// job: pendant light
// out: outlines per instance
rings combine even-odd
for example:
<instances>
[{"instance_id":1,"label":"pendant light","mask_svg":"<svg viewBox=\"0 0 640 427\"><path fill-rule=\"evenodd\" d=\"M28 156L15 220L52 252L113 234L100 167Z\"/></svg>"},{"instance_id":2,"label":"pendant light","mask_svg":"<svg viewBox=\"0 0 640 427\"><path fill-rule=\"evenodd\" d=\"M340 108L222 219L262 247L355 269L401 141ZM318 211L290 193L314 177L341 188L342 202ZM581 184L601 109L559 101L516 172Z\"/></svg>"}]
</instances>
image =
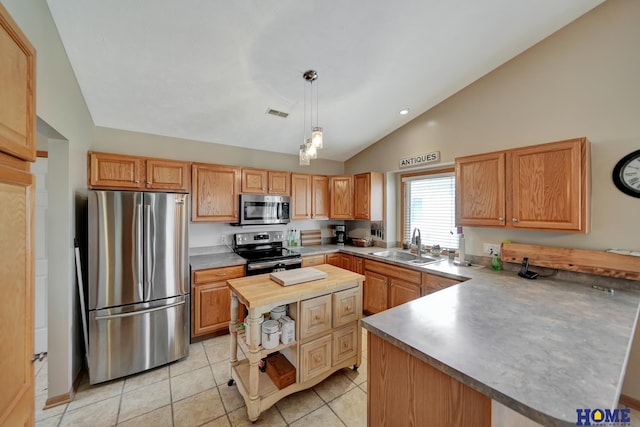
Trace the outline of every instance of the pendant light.
<instances>
[{"instance_id":1,"label":"pendant light","mask_svg":"<svg viewBox=\"0 0 640 427\"><path fill-rule=\"evenodd\" d=\"M317 84L316 87L316 95L315 99L316 103L316 122L311 131L311 137L307 138L306 134L307 130L306 117L306 87L304 94L304 111L303 128L304 126L303 138L304 144L300 146L300 165L306 165L310 164L309 159L317 159L317 150L324 148L323 147L323 128L318 126L318 97ZM303 73L303 79L310 83L310 104L309 108L310 114L310 123L313 123L313 82L317 80L318 76L317 72L314 70L309 70Z\"/></svg>"}]
</instances>

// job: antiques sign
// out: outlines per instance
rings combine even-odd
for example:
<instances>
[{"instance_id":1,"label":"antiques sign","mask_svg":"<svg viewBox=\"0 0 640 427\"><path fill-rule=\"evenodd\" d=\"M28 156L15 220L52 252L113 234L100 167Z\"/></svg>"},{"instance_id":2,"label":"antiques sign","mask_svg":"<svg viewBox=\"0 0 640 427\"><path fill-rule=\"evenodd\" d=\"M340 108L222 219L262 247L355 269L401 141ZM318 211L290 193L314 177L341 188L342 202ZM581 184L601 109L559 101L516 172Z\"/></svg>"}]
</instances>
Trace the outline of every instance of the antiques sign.
<instances>
[{"instance_id":1,"label":"antiques sign","mask_svg":"<svg viewBox=\"0 0 640 427\"><path fill-rule=\"evenodd\" d=\"M400 160L400 168L414 167L436 162L440 160L440 151L433 151L435 152L421 154L408 157Z\"/></svg>"}]
</instances>

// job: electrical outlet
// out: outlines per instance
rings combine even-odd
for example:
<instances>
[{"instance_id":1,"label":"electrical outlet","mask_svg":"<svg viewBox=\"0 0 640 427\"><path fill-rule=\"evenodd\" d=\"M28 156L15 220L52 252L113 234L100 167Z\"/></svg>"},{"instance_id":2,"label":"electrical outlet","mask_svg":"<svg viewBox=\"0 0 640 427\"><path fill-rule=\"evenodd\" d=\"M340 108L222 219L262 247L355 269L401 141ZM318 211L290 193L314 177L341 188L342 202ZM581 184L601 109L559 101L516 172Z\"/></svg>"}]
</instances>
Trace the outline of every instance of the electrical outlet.
<instances>
[{"instance_id":1,"label":"electrical outlet","mask_svg":"<svg viewBox=\"0 0 640 427\"><path fill-rule=\"evenodd\" d=\"M484 243L483 248L484 253L490 255L499 255L500 253L500 244Z\"/></svg>"},{"instance_id":2,"label":"electrical outlet","mask_svg":"<svg viewBox=\"0 0 640 427\"><path fill-rule=\"evenodd\" d=\"M221 244L223 244L223 245L227 243L226 239L226 235L222 234L224 235L221 235Z\"/></svg>"}]
</instances>

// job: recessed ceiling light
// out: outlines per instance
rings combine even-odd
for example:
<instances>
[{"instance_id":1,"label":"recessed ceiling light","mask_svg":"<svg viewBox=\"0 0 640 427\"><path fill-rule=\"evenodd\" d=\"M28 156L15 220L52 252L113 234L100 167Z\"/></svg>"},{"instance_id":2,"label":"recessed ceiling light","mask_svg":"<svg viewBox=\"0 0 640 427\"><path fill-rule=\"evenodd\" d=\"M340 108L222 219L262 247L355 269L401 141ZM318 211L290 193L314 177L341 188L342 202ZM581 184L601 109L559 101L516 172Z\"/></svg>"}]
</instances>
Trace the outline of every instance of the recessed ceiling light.
<instances>
[{"instance_id":1,"label":"recessed ceiling light","mask_svg":"<svg viewBox=\"0 0 640 427\"><path fill-rule=\"evenodd\" d=\"M402 109L401 109L399 113L402 115L407 115L409 112L409 108L404 108Z\"/></svg>"}]
</instances>

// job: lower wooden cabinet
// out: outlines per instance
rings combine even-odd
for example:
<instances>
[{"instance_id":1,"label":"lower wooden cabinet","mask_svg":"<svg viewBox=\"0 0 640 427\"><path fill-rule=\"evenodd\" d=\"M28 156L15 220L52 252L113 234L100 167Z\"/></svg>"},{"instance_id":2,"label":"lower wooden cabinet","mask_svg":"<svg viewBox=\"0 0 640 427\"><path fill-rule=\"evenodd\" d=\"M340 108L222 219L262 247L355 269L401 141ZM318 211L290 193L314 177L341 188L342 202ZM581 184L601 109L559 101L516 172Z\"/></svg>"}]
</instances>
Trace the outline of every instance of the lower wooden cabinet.
<instances>
[{"instance_id":1,"label":"lower wooden cabinet","mask_svg":"<svg viewBox=\"0 0 640 427\"><path fill-rule=\"evenodd\" d=\"M357 355L358 343L358 338L359 328L356 322L352 322L352 323L340 329L334 331L332 335L332 365L336 365L345 360L352 358Z\"/></svg>"},{"instance_id":2,"label":"lower wooden cabinet","mask_svg":"<svg viewBox=\"0 0 640 427\"><path fill-rule=\"evenodd\" d=\"M300 325L300 339L311 337L331 330L332 326L331 294L322 296L301 302Z\"/></svg>"},{"instance_id":3,"label":"lower wooden cabinet","mask_svg":"<svg viewBox=\"0 0 640 427\"><path fill-rule=\"evenodd\" d=\"M246 276L244 264L237 266L200 270L192 272L192 338L227 330L230 322L230 292L225 280ZM239 317L244 318L244 306L239 309Z\"/></svg>"},{"instance_id":4,"label":"lower wooden cabinet","mask_svg":"<svg viewBox=\"0 0 640 427\"><path fill-rule=\"evenodd\" d=\"M301 381L304 382L310 379L323 374L331 370L332 364L331 356L332 335L330 334L306 343L300 345L301 357L301 371L300 373Z\"/></svg>"},{"instance_id":5,"label":"lower wooden cabinet","mask_svg":"<svg viewBox=\"0 0 640 427\"><path fill-rule=\"evenodd\" d=\"M309 267L319 265L321 265L325 263L325 254L321 254L319 255L315 255L303 256L302 259L302 267Z\"/></svg>"},{"instance_id":6,"label":"lower wooden cabinet","mask_svg":"<svg viewBox=\"0 0 640 427\"><path fill-rule=\"evenodd\" d=\"M367 260L365 266L365 278L363 296L363 310L367 313L374 314L405 303L420 297L458 283L461 281L452 279L380 262Z\"/></svg>"}]
</instances>

